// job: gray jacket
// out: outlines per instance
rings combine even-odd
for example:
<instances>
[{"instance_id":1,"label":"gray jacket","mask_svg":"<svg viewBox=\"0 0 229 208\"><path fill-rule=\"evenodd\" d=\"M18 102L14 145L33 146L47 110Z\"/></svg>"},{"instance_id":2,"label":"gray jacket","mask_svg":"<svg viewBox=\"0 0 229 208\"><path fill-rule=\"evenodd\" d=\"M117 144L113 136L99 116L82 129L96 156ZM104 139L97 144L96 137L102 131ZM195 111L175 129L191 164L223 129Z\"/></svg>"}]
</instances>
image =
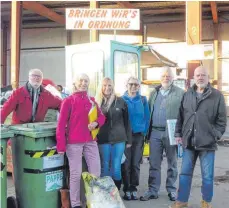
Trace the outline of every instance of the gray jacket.
<instances>
[{"instance_id":1,"label":"gray jacket","mask_svg":"<svg viewBox=\"0 0 229 208\"><path fill-rule=\"evenodd\" d=\"M192 146L197 150L216 150L217 148L216 142L219 140L225 131L226 125L226 108L224 98L220 91L212 87L209 83L204 91L201 99L197 101L196 90L197 86L195 85L191 88L185 93L180 107L176 126L175 135L177 137L182 137L183 141L183 145L186 149L191 138L192 142Z\"/></svg>"},{"instance_id":2,"label":"gray jacket","mask_svg":"<svg viewBox=\"0 0 229 208\"><path fill-rule=\"evenodd\" d=\"M174 85L172 85L166 101L166 119L177 119L179 109L184 92L182 89ZM149 130L147 136L148 141L150 138L151 133L152 129L152 119L154 108L154 104L157 97L159 91L161 87L161 85L157 86L159 87L154 88L152 92L150 93L149 100L150 118L150 123ZM166 135L168 136L167 126L166 129Z\"/></svg>"}]
</instances>

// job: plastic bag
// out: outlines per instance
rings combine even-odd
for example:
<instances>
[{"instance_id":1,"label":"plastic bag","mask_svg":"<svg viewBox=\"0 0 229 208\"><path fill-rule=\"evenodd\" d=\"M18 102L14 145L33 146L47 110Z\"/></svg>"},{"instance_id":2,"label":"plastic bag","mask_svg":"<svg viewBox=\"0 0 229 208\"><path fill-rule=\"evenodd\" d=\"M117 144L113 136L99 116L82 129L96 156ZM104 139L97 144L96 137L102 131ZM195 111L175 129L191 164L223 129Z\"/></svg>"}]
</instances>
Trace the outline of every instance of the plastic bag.
<instances>
[{"instance_id":1,"label":"plastic bag","mask_svg":"<svg viewBox=\"0 0 229 208\"><path fill-rule=\"evenodd\" d=\"M82 175L84 181L87 203L88 208L125 208L125 207L121 198L119 194L119 192L113 181L111 177L108 176L104 177L98 178L91 174L87 172L83 172Z\"/></svg>"}]
</instances>

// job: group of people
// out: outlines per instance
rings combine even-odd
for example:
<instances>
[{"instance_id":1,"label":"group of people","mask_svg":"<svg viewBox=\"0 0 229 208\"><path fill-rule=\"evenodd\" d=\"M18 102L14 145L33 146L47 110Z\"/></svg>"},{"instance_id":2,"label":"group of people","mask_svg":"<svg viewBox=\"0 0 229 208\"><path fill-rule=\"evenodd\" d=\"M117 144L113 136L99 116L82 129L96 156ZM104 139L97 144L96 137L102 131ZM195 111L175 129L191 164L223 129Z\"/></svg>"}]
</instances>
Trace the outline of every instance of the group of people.
<instances>
[{"instance_id":1,"label":"group of people","mask_svg":"<svg viewBox=\"0 0 229 208\"><path fill-rule=\"evenodd\" d=\"M135 77L130 77L127 81L125 94L120 97L115 94L113 81L109 77L104 78L95 98L88 95L88 89L90 82L89 77L85 74L79 74L75 79L73 85L73 94L62 100L54 96L41 86L43 75L40 70L34 69L29 72L29 80L26 85L14 91L10 99L6 102L1 110L1 122L3 123L8 115L13 111L12 123L41 122L49 108L60 110L56 133L58 154L66 154L69 160L70 176L70 199L72 208L80 208L80 182L82 170L82 154L87 164L88 171L96 176L111 176L119 191L123 182L124 200L138 200L145 201L158 198L161 184L161 162L165 150L168 166L167 170L166 189L170 200L176 202L170 207L175 208L188 207L188 203L191 187L193 172L197 158L199 157L202 174L202 208L211 208L211 202L213 195L214 161L217 142L225 131L226 123L226 108L223 95L210 85L208 71L201 66L195 69L194 76L195 84L185 92L173 84L174 75L169 67L164 67L161 72L161 85L153 89L148 100L140 94L140 81ZM137 188L139 184L140 171L144 142L149 141L150 146L148 190L139 199ZM171 119L177 119L175 131L176 142L182 144L184 149L178 191L175 185L178 176L177 163L177 145L170 145L167 121ZM97 119L91 123L88 122L88 115L93 106L97 108ZM93 139L91 131L100 128L97 138ZM123 154L126 158L125 162L121 164Z\"/></svg>"}]
</instances>

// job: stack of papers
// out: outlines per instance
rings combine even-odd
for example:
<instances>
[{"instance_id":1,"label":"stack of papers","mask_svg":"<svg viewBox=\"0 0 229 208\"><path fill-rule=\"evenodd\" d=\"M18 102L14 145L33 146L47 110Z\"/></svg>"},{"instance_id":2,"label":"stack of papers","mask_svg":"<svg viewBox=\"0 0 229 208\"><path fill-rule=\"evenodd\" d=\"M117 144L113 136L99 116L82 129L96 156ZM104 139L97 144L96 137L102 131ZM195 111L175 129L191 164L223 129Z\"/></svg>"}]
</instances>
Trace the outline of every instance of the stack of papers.
<instances>
[{"instance_id":1,"label":"stack of papers","mask_svg":"<svg viewBox=\"0 0 229 208\"><path fill-rule=\"evenodd\" d=\"M175 130L177 119L169 119L171 120L167 120L168 131L169 137L170 145L177 145L176 140L174 134L175 134Z\"/></svg>"}]
</instances>

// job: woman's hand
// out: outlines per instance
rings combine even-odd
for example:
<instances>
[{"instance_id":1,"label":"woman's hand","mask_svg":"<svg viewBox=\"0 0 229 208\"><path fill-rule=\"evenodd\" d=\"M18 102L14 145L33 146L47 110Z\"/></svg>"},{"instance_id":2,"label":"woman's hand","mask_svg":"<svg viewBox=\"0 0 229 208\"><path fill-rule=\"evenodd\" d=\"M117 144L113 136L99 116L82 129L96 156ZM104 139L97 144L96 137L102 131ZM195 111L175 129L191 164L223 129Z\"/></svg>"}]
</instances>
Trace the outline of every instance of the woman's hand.
<instances>
[{"instance_id":1,"label":"woman's hand","mask_svg":"<svg viewBox=\"0 0 229 208\"><path fill-rule=\"evenodd\" d=\"M98 123L97 122L93 122L88 125L88 129L91 131L97 128L98 127Z\"/></svg>"},{"instance_id":2,"label":"woman's hand","mask_svg":"<svg viewBox=\"0 0 229 208\"><path fill-rule=\"evenodd\" d=\"M58 154L63 155L66 153L64 152L58 152Z\"/></svg>"}]
</instances>

